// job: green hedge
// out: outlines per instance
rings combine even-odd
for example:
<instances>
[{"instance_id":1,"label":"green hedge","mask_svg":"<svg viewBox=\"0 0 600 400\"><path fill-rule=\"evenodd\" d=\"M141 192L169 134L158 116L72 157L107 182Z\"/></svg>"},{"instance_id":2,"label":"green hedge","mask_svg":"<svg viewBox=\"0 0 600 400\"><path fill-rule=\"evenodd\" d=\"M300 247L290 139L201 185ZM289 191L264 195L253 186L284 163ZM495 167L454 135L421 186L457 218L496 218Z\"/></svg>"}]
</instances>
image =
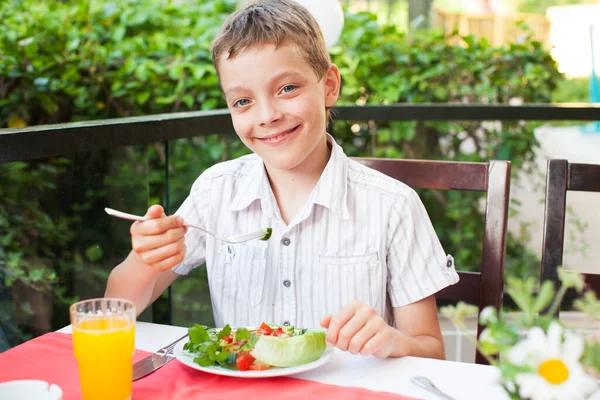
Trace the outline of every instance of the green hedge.
<instances>
[{"instance_id":1,"label":"green hedge","mask_svg":"<svg viewBox=\"0 0 600 400\"><path fill-rule=\"evenodd\" d=\"M209 43L219 25L237 4L231 0L179 0L61 1L13 0L0 3L0 127L31 125L225 107L209 52ZM49 287L61 318L51 319L56 328L65 323L64 307L76 297L72 274L88 274L88 286L101 291L109 269L123 257L129 247L126 224L108 223L101 206L107 203L140 213L151 203L164 202L168 193L172 210L182 201L195 177L207 166L248 152L238 140L212 136L175 141L168 149L173 177L167 189L164 179L165 151L161 144L25 163L0 165L0 268L5 288L13 289L16 281ZM515 97L527 102L549 102L560 76L548 52L525 36L520 43L497 49L476 38L425 30L408 37L393 26L381 26L372 13L348 13L340 43L330 51L344 78L340 104L385 104L406 102L505 103ZM336 121L332 131L349 155L480 161L503 158L512 162L514 178L529 165L537 146L533 133L534 123L504 122L439 122L379 123L364 121ZM427 191L421 194L446 251L453 254L460 269L476 270L480 263L484 216L480 206L481 196L470 193L447 193ZM211 319L205 275L200 268L193 278L178 282L174 294L185 320ZM507 272L519 275L536 274L539 262L521 243L523 238L509 235ZM35 312L25 298L20 306L0 301L0 308L18 307L18 313ZM68 201L56 202L66 182L72 193ZM40 266L39 255L54 261ZM189 300L200 291L199 300ZM519 211L515 203L512 218ZM34 220L38 229L30 229Z\"/></svg>"}]
</instances>

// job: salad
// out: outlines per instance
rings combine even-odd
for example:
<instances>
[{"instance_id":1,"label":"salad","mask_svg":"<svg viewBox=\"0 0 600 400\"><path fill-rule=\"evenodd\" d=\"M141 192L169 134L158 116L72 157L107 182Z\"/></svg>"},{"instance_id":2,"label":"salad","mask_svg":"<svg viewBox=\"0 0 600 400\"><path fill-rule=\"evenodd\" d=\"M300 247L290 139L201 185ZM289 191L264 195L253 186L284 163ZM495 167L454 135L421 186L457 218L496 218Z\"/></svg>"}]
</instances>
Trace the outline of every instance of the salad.
<instances>
[{"instance_id":1,"label":"salad","mask_svg":"<svg viewBox=\"0 0 600 400\"><path fill-rule=\"evenodd\" d=\"M228 324L222 329L210 328L197 324L189 329L189 341L184 345L183 349L194 356L194 362L203 367L216 366L243 371L250 370L257 371L264 370L274 367L290 367L314 361L321 357L326 348L325 337L325 332L316 330L296 329L292 326L288 327L263 323L256 329L239 328L233 330Z\"/></svg>"}]
</instances>

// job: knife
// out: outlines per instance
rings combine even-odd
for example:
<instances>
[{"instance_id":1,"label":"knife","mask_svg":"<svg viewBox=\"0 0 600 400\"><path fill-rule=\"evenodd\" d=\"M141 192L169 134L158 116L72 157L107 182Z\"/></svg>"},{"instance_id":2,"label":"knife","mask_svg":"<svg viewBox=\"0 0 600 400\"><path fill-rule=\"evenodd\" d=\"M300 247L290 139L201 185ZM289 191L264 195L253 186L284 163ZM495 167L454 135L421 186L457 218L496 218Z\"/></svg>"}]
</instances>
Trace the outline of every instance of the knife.
<instances>
[{"instance_id":1,"label":"knife","mask_svg":"<svg viewBox=\"0 0 600 400\"><path fill-rule=\"evenodd\" d=\"M155 371L174 359L173 350L177 343L188 336L188 332L186 334L149 356L137 362L133 366L133 373L132 380L134 381L143 377Z\"/></svg>"}]
</instances>

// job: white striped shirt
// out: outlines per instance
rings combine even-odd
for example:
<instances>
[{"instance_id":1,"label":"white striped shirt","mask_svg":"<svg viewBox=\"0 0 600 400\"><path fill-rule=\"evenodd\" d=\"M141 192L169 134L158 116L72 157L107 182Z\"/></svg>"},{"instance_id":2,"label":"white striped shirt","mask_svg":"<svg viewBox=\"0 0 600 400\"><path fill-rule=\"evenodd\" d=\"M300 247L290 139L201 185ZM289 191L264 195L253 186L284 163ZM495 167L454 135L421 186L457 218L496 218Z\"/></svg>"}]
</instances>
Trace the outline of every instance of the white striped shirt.
<instances>
[{"instance_id":1,"label":"white striped shirt","mask_svg":"<svg viewBox=\"0 0 600 400\"><path fill-rule=\"evenodd\" d=\"M233 245L220 242L198 230L189 229L185 237L187 252L184 260L172 270L183 276L206 261L215 325L252 326L263 322L289 324L303 328L318 327L322 316L336 313L344 306L356 300L371 306L389 323L393 323L392 308L406 305L424 298L459 280L452 259L445 255L424 207L414 190L400 182L347 158L340 146L328 135L332 148L331 156L318 182L304 206L288 225L283 222L261 159L254 154L218 164L205 171L192 186L191 192L177 212L188 223L203 226L216 234L239 235L270 226L274 230L269 241L254 241Z\"/></svg>"}]
</instances>

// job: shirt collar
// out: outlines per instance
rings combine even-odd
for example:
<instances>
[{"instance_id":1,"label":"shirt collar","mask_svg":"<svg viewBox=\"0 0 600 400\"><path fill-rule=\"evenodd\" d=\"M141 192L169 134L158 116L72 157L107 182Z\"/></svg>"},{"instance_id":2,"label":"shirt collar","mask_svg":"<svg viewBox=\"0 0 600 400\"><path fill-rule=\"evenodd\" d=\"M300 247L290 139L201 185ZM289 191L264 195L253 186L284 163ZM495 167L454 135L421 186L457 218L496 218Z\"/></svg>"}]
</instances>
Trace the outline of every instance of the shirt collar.
<instances>
[{"instance_id":1,"label":"shirt collar","mask_svg":"<svg viewBox=\"0 0 600 400\"><path fill-rule=\"evenodd\" d=\"M348 175L348 160L341 147L337 144L332 136L327 133L327 141L331 148L331 154L328 162L324 170L308 200L307 206L302 209L308 214L312 209L312 204L318 204L329 209L343 219L349 218L347 203ZM229 207L233 211L243 210L256 200L261 200L263 211L274 210L275 205L264 166L264 162L256 155L257 161L242 178L241 185Z\"/></svg>"},{"instance_id":2,"label":"shirt collar","mask_svg":"<svg viewBox=\"0 0 600 400\"><path fill-rule=\"evenodd\" d=\"M347 201L348 179L348 160L341 146L339 146L331 135L327 134L327 141L331 148L331 153L330 158L314 190L309 199L309 203L311 202L325 207L343 219L349 218Z\"/></svg>"},{"instance_id":3,"label":"shirt collar","mask_svg":"<svg viewBox=\"0 0 600 400\"><path fill-rule=\"evenodd\" d=\"M246 174L241 178L242 180L239 189L229 207L229 210L234 211L239 211L246 208L256 200L266 201L268 198L267 193L270 188L263 161L256 155L252 155L255 157L255 161ZM263 203L263 212L265 208Z\"/></svg>"}]
</instances>

